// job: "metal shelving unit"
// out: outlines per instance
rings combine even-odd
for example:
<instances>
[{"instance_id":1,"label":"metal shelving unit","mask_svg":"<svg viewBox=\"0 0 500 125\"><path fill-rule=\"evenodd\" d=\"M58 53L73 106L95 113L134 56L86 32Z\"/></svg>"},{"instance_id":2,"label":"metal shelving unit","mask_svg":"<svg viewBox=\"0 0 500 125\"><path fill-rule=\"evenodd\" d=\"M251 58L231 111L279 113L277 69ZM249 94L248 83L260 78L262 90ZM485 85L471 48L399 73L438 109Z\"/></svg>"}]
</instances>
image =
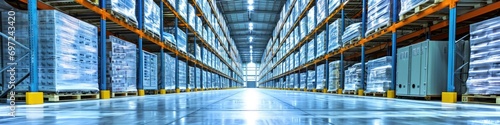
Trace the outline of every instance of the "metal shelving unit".
<instances>
[{"instance_id":1,"label":"metal shelving unit","mask_svg":"<svg viewBox=\"0 0 500 125\"><path fill-rule=\"evenodd\" d=\"M280 74L266 79L269 73L273 73L277 66L281 64L282 62L311 38L315 38L319 32L325 30L325 25L333 20L330 19L337 18L342 20L342 28L344 28L345 17L357 17L361 16L363 31L366 31L366 4L367 0L343 0L341 5L316 27L312 32L308 34L295 46L291 49L280 59L273 64L271 64L276 57L276 52L272 52L275 41L271 44L268 44L268 53L264 55L263 59L265 62L260 72L259 83L264 84L283 78L293 73L298 73L306 71L309 69L316 69L317 65L327 63L332 60L357 60L364 64L365 59L372 58L383 55L389 55L393 57L392 66L395 67L396 61L396 47L412 44L415 41L422 41L427 38L436 39L446 39L451 47L448 56L448 78L447 89L448 92L453 92L454 68L453 62L454 58L454 44L456 35L468 33L468 25L482 19L476 19L482 15L488 14L499 9L500 2L496 1L486 0L475 1L469 0L441 0L434 3L414 14L405 18L399 18L397 13L393 13L391 16L393 23L368 36L364 36L365 32L362 32L362 38L354 43L349 45L343 46L339 49L332 52L328 52L318 58ZM311 5L314 0L312 0L302 12L297 20L287 33L283 41L279 42L278 51L286 40L292 29L296 27L298 21L303 18L306 11L310 9ZM399 1L393 0L392 3L398 3L391 6L392 10L396 12L399 5ZM392 84L390 90L395 90L395 75L392 75ZM392 68L392 74L395 74L396 68ZM430 35L430 32L437 33L439 35ZM341 88L344 83L341 79ZM282 26L277 30L281 32ZM341 63L341 68L344 68L343 63ZM466 26L464 27L458 27L458 31L456 26ZM369 58L365 56L371 54ZM286 15L290 12L291 8Z\"/></svg>"},{"instance_id":2,"label":"metal shelving unit","mask_svg":"<svg viewBox=\"0 0 500 125\"><path fill-rule=\"evenodd\" d=\"M176 57L177 65L179 61L185 61L190 66L198 67L202 69L216 74L230 80L231 87L241 86L243 84L240 67L233 67L211 46L191 27L167 1L163 0L158 3L162 11L161 23L162 27L169 24L169 20L174 20L174 27L181 27L187 30L188 44L200 43L207 48L207 50L215 54L230 70L228 74L226 74L201 62L201 61L191 57L185 52L180 51L178 46L163 42L163 37L155 37L145 33L143 29L142 14L137 14L138 22L137 27L133 26L122 19L118 18L106 10L106 0L102 0L95 4L85 0L60 1L42 0L20 0L20 2L28 4L28 10L30 21L30 27L37 27L37 9L48 10L56 9L79 19L90 23L99 27L100 31L107 31L105 32L100 32L99 49L106 50L106 36L110 35L121 34L115 36L132 41L137 41L139 58L138 64L139 68L138 73L139 78L138 85L139 95L141 95L142 87L142 64L144 63L141 58L143 49L146 50L160 52L167 51ZM99 77L101 78L99 82L99 89L106 92L106 79L101 79L106 77L106 51L99 51ZM36 41L38 37L36 28L31 31L31 39L30 37L32 56L32 69L38 69L38 65L36 52L38 46ZM31 92L38 92L38 82L31 82L30 89ZM137 11L142 11L143 7L143 0L137 0ZM32 70L31 75L37 76L38 70ZM36 77L31 77L31 81L38 81ZM223 47L231 58L230 53L227 48ZM165 86L165 83L161 82L160 87ZM161 29L160 36L163 36L163 29ZM163 60L160 65L165 65ZM160 74L165 74L162 69ZM177 83L175 88L180 88ZM176 82L179 78L177 74ZM197 5L197 11L200 11ZM178 72L178 65L176 72ZM233 59L231 61L237 61ZM177 39L177 34L175 34Z\"/></svg>"}]
</instances>

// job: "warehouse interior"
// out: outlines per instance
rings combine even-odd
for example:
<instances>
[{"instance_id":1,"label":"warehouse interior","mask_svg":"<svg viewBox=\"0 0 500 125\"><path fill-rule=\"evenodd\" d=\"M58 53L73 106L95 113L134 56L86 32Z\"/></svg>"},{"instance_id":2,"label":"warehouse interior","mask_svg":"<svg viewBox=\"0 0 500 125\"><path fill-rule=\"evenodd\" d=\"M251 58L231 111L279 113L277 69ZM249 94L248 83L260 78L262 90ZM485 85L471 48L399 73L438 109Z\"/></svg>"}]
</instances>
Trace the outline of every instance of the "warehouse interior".
<instances>
[{"instance_id":1,"label":"warehouse interior","mask_svg":"<svg viewBox=\"0 0 500 125\"><path fill-rule=\"evenodd\" d=\"M488 124L493 125L500 124L500 86L497 67L500 61L498 50L500 38L500 0L495 0L2 0L0 4L0 35L1 39L0 56L0 124L12 125L41 124L194 124L256 124L307 124L311 125L326 124Z\"/></svg>"}]
</instances>

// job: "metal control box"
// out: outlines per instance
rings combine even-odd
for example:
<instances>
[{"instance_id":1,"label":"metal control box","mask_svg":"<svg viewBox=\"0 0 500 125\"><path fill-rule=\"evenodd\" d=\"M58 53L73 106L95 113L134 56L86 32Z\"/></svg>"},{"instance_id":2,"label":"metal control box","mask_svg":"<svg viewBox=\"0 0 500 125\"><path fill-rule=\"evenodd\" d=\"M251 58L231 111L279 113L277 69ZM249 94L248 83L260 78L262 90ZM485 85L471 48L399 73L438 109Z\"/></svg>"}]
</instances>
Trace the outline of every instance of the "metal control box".
<instances>
[{"instance_id":1,"label":"metal control box","mask_svg":"<svg viewBox=\"0 0 500 125\"><path fill-rule=\"evenodd\" d=\"M398 49L397 54L398 58L397 65L396 90L396 96L409 96L422 97L439 96L442 92L446 90L447 62L447 41L432 41L429 40Z\"/></svg>"}]
</instances>

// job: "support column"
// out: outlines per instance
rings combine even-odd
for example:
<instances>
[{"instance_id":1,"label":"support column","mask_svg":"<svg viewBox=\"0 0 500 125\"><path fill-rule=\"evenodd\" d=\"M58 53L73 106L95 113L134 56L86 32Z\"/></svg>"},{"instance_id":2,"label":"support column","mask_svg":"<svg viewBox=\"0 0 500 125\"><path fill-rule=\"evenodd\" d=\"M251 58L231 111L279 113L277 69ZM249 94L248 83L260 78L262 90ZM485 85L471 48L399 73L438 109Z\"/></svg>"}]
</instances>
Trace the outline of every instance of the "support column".
<instances>
[{"instance_id":1,"label":"support column","mask_svg":"<svg viewBox=\"0 0 500 125\"><path fill-rule=\"evenodd\" d=\"M456 103L457 101L457 92L455 92L454 84L455 58L455 47L456 27L456 7L457 1L453 0L451 0L450 7L449 18L449 27L448 54L448 63L447 84L447 91L442 93L442 102L451 103Z\"/></svg>"},{"instance_id":2,"label":"support column","mask_svg":"<svg viewBox=\"0 0 500 125\"><path fill-rule=\"evenodd\" d=\"M363 43L361 46L361 81L361 87L358 91L358 95L360 96L364 95L365 86L365 80L366 82L365 75L366 70L365 67L365 46ZM362 8L362 28L361 37L363 38L367 37L365 35L366 31L367 15L367 0L363 0L362 3L363 7Z\"/></svg>"},{"instance_id":3,"label":"support column","mask_svg":"<svg viewBox=\"0 0 500 125\"><path fill-rule=\"evenodd\" d=\"M337 89L337 94L341 94L343 93L344 83L344 72L345 74L344 69L344 55L342 51L340 54L340 61L339 70L338 68L340 75L340 81L339 79L340 84ZM341 11L341 24L340 33L343 33L345 29L345 15L344 8L342 8ZM340 4L344 3L343 2L343 0L339 0Z\"/></svg>"},{"instance_id":4,"label":"support column","mask_svg":"<svg viewBox=\"0 0 500 125\"><path fill-rule=\"evenodd\" d=\"M99 46L99 56L100 58L98 59L99 65L99 72L98 76L100 93L100 99L109 99L111 95L111 94L110 90L107 90L107 54L106 41L107 37L106 32L106 17L102 15L101 16L100 23L100 27ZM106 9L106 1L99 1L99 7L102 9Z\"/></svg>"},{"instance_id":5,"label":"support column","mask_svg":"<svg viewBox=\"0 0 500 125\"><path fill-rule=\"evenodd\" d=\"M391 54L392 58L391 65L392 66L391 73L392 73L391 80L391 84L390 88L387 92L387 98L395 98L396 82L396 78L397 72L396 74L397 68L397 46L397 37L396 30L395 28L392 32L392 36L391 41L392 39ZM397 12L399 3L398 0L393 0L393 4L392 9L393 12ZM393 24L397 23L398 15L397 13L393 13L392 18L392 24Z\"/></svg>"},{"instance_id":6,"label":"support column","mask_svg":"<svg viewBox=\"0 0 500 125\"><path fill-rule=\"evenodd\" d=\"M138 55L139 55L137 67L138 67L137 77L138 81L137 84L138 96L144 96L145 92L144 94L143 84L144 62L143 43L143 36L139 35L138 44ZM138 23L138 28L139 30L143 30L143 0L138 0L136 1L137 5L137 11L136 11Z\"/></svg>"},{"instance_id":7,"label":"support column","mask_svg":"<svg viewBox=\"0 0 500 125\"><path fill-rule=\"evenodd\" d=\"M29 105L42 104L44 103L43 96L43 92L38 92L38 39L38 27L39 29L38 21L37 4L37 0L28 0L28 7L29 29L30 36L29 41L31 46L30 47L31 64L30 69L30 91L26 93L26 104Z\"/></svg>"},{"instance_id":8,"label":"support column","mask_svg":"<svg viewBox=\"0 0 500 125\"><path fill-rule=\"evenodd\" d=\"M178 56L179 52L176 52L175 55L176 55L175 66L175 93L180 93L179 84L179 58ZM174 36L176 40L176 50L179 50L178 44L178 40L177 42L179 36L178 35L178 20L180 20L176 17L174 21L174 29L175 34ZM179 3L179 0L175 0L175 5L176 7L174 8L178 8L179 6L180 5L176 3Z\"/></svg>"},{"instance_id":9,"label":"support column","mask_svg":"<svg viewBox=\"0 0 500 125\"><path fill-rule=\"evenodd\" d=\"M166 94L166 88L165 90L166 85L165 72L165 66L166 68L165 61L166 56L165 58L164 48L161 48L160 51L160 76L159 78L161 79L160 84L160 88L159 86L160 92L160 94ZM160 41L163 42L165 41L163 37L164 31L164 6L163 1L160 1L159 5L160 5L161 14L160 21Z\"/></svg>"}]
</instances>

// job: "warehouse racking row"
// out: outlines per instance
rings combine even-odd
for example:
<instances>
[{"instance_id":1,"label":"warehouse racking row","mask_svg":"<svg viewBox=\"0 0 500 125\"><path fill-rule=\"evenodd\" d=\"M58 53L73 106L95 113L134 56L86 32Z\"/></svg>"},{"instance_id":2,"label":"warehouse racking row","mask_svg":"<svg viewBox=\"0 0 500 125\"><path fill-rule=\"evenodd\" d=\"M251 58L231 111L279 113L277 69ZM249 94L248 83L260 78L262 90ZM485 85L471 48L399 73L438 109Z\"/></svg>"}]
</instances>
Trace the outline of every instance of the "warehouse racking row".
<instances>
[{"instance_id":1,"label":"warehouse racking row","mask_svg":"<svg viewBox=\"0 0 500 125\"><path fill-rule=\"evenodd\" d=\"M463 56L469 54L466 48L469 44L467 35L470 29L469 25L480 22L486 19L495 17L500 2L492 0L379 0L288 0L283 8L278 25L274 31L273 37L268 44L262 60L259 79L260 87L324 92L343 93L376 95L380 94L391 98L403 96L424 97L428 99L435 96L442 97L443 102L456 102L457 95L463 94L461 86L473 84L466 81L468 64ZM412 78L417 70L411 69L413 65L425 65L405 63L401 59L417 57L409 54L417 55L424 54L424 49L429 51L431 55L440 55L439 57L427 56L418 59L437 59L445 64L428 63L429 68L436 67L445 72L440 74L438 80L448 80L436 82L420 84L420 80L425 80L424 75ZM417 50L414 52L400 53L403 48L410 45ZM438 48L437 52L446 52L440 54L430 50L427 46ZM419 72L424 72L428 67L421 66ZM407 78L404 78L404 72L409 72ZM410 78L419 82L408 81ZM436 45L433 44L445 42L444 44ZM374 85L381 89L373 89ZM482 93L466 93L470 94L484 94ZM420 91L415 94L411 91ZM423 42L419 47L415 46Z\"/></svg>"},{"instance_id":2,"label":"warehouse racking row","mask_svg":"<svg viewBox=\"0 0 500 125\"><path fill-rule=\"evenodd\" d=\"M234 42L229 36L224 20L220 19L220 13L215 6L215 1L177 0L139 0L135 1L125 0L114 3L110 0L82 0L62 1L40 0L18 0L13 2L21 8L28 8L27 14L29 27L39 27L37 13L46 10L54 10L96 26L95 36L97 45L95 49L99 51L94 61L99 64L94 75L97 81L100 98L105 99L121 93L115 93L109 87L115 81L122 80L108 75L115 70L109 64L111 59L119 60L123 58L134 60L133 56L137 57L136 64L137 69L132 68L126 70L135 71L125 79L137 78L136 85L129 84L125 89L135 89L136 93L124 91L124 95L131 94L142 96L148 93L163 93L172 92L210 90L241 87L243 83L241 64L241 60L236 49ZM47 93L39 92L39 82L29 82L28 89L24 96L28 104L34 104L43 103L42 99L47 97ZM29 41L31 57L38 57L38 46L44 46L37 43L38 35L30 35ZM113 39L119 43L131 43L135 46L128 49L124 53L112 51L106 51L113 47L126 47L109 44ZM38 77L25 78L30 75L37 76L44 73L35 70L27 73L17 84L25 79L31 81L39 81ZM37 58L28 59L30 65L29 69L39 69ZM30 30L29 34L38 34L39 32L36 28ZM82 93L77 88L73 88L78 93ZM125 66L133 67L133 65L127 64ZM110 57L118 54L123 54L119 56ZM5 91L9 90L4 84ZM56 95L61 91L55 90ZM155 90L155 83L158 83Z\"/></svg>"}]
</instances>

